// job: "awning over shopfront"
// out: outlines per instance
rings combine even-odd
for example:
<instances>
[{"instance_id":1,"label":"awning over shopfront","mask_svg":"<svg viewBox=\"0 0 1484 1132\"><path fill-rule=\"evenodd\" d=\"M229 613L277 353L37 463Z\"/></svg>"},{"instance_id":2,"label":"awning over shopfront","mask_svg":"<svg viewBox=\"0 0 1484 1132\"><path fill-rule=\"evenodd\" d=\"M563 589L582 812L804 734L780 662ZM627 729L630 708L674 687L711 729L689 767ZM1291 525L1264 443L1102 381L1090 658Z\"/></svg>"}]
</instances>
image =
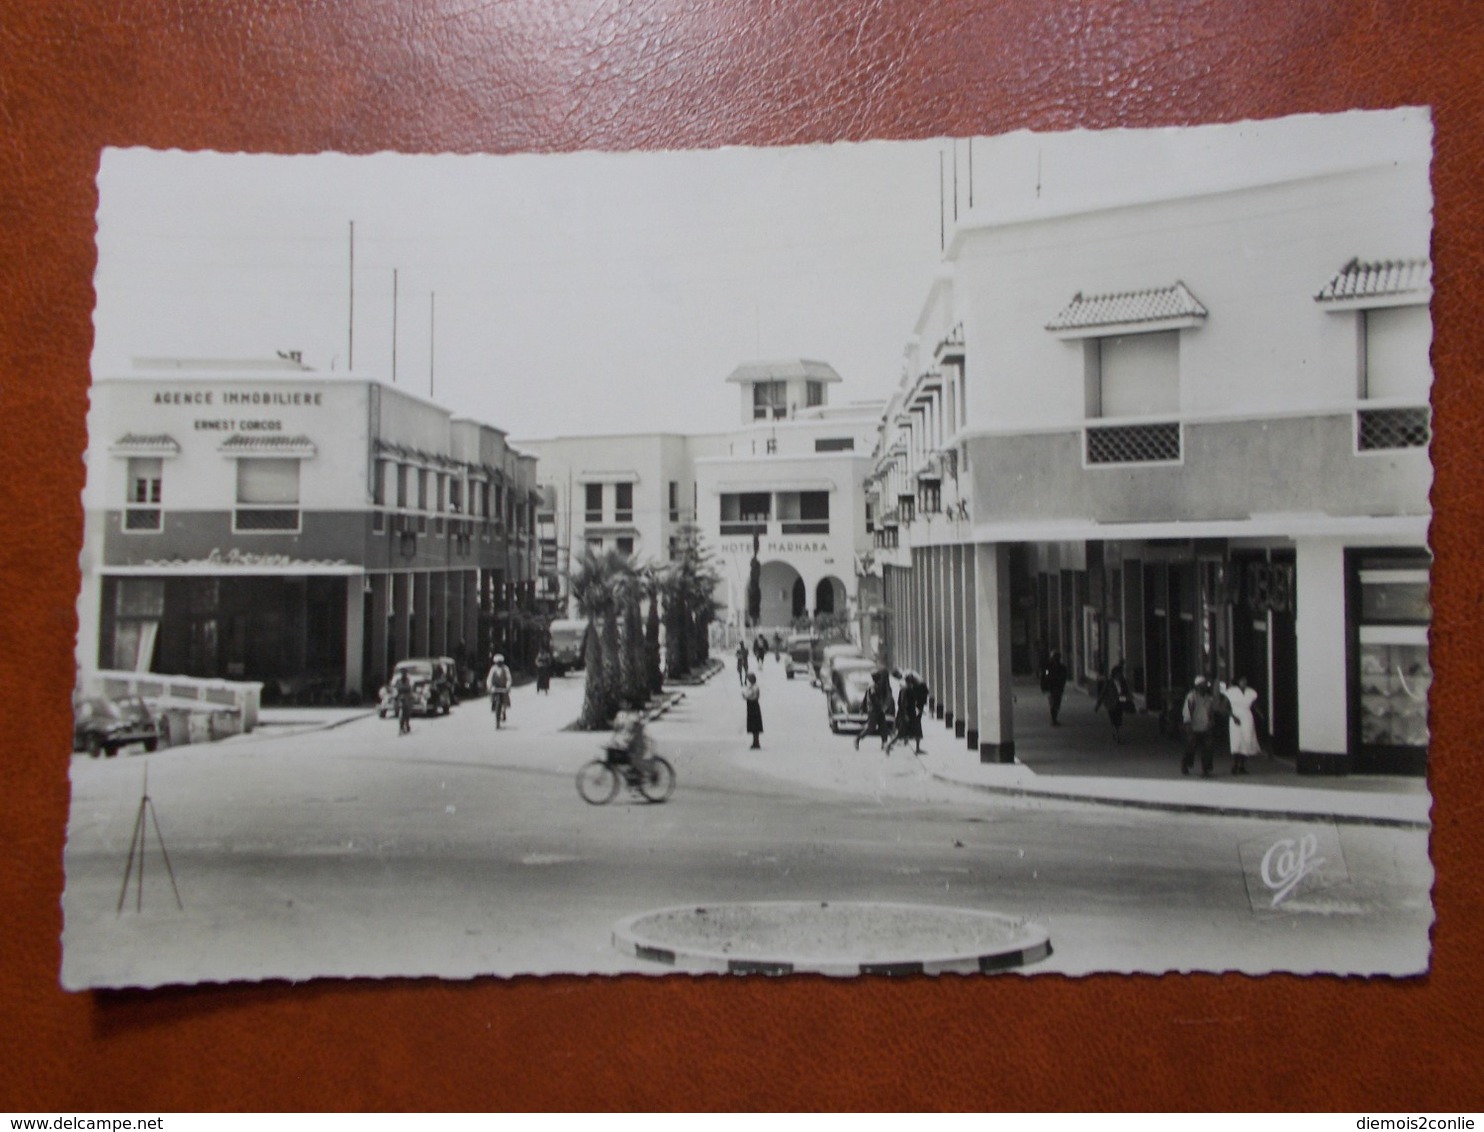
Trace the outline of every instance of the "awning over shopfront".
<instances>
[{"instance_id":1,"label":"awning over shopfront","mask_svg":"<svg viewBox=\"0 0 1484 1132\"><path fill-rule=\"evenodd\" d=\"M150 434L146 435L127 433L108 448L112 455L123 457L147 457L160 458L179 456L181 449L179 443L168 434Z\"/></svg>"}]
</instances>

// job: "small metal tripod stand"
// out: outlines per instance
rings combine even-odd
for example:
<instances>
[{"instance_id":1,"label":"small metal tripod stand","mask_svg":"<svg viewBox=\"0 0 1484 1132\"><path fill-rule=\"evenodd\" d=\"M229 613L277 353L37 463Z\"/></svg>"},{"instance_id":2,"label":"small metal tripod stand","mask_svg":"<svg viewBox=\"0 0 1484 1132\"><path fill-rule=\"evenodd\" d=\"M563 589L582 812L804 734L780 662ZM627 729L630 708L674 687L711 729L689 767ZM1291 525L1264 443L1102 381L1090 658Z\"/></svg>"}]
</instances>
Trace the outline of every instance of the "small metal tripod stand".
<instances>
[{"instance_id":1,"label":"small metal tripod stand","mask_svg":"<svg viewBox=\"0 0 1484 1132\"><path fill-rule=\"evenodd\" d=\"M126 869L118 903L116 914L121 914L137 854L138 864L136 887L136 912L142 911L142 899L145 865L145 852L148 829L146 822L146 811L154 829L174 893L178 908L183 909L170 860L159 825L153 802L148 793L148 766L146 763L143 790L134 826Z\"/></svg>"}]
</instances>

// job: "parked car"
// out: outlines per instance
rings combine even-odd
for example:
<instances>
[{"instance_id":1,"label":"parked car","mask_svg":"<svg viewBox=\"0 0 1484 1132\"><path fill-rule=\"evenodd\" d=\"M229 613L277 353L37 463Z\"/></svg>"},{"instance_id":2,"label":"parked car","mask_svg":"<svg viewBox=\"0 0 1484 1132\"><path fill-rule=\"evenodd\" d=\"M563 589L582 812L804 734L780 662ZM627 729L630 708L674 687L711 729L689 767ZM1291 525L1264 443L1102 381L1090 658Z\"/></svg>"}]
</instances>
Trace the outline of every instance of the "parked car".
<instances>
[{"instance_id":1,"label":"parked car","mask_svg":"<svg viewBox=\"0 0 1484 1132\"><path fill-rule=\"evenodd\" d=\"M583 649L588 622L584 619L560 619L552 622L548 630L553 661L553 674L560 677L570 670L581 670L584 665Z\"/></svg>"},{"instance_id":2,"label":"parked car","mask_svg":"<svg viewBox=\"0 0 1484 1132\"><path fill-rule=\"evenodd\" d=\"M835 662L843 658L862 658L860 647L850 643L838 643L825 646L817 671L817 683L824 690L828 691L831 687L831 671Z\"/></svg>"},{"instance_id":3,"label":"parked car","mask_svg":"<svg viewBox=\"0 0 1484 1132\"><path fill-rule=\"evenodd\" d=\"M160 737L160 725L144 700L134 696L113 701L105 697L90 697L79 700L74 709L74 751L84 751L96 758L101 754L112 758L123 747L136 743L142 744L146 752L156 751Z\"/></svg>"},{"instance_id":4,"label":"parked car","mask_svg":"<svg viewBox=\"0 0 1484 1132\"><path fill-rule=\"evenodd\" d=\"M814 678L823 659L823 642L816 637L805 635L793 635L787 638L786 647L787 656L786 665L786 675L791 680L797 675L804 675Z\"/></svg>"},{"instance_id":5,"label":"parked car","mask_svg":"<svg viewBox=\"0 0 1484 1132\"><path fill-rule=\"evenodd\" d=\"M830 682L826 689L828 719L831 731L836 733L847 728L861 729L867 722L865 697L877 669L875 662L865 657L839 656L833 662L830 669Z\"/></svg>"},{"instance_id":6,"label":"parked car","mask_svg":"<svg viewBox=\"0 0 1484 1132\"><path fill-rule=\"evenodd\" d=\"M451 657L414 658L401 661L395 667L388 683L380 689L377 714L382 718L394 717L398 712L396 685L402 672L407 672L412 685L413 697L412 714L427 715L447 714L456 701L456 663Z\"/></svg>"}]
</instances>

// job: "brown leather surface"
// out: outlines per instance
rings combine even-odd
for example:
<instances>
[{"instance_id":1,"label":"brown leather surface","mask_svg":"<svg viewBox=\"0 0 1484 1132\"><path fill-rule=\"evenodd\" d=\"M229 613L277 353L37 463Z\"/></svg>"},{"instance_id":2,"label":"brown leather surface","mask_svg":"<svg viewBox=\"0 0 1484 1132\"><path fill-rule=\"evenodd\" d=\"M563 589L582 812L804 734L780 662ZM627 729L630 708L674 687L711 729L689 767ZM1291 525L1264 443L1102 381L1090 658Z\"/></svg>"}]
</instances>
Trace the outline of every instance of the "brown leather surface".
<instances>
[{"instance_id":1,"label":"brown leather surface","mask_svg":"<svg viewBox=\"0 0 1484 1132\"><path fill-rule=\"evenodd\" d=\"M1484 26L1476 0L1247 0L1243 3L857 0L726 2L543 0L278 0L0 0L0 584L0 733L5 767L0 858L0 1110L399 1108L1303 1108L1381 1110L1484 1108L1481 1037L1481 672L1480 416L1483 412ZM1436 906L1433 973L1409 981L1224 977L987 978L856 982L663 978L356 982L223 986L141 993L66 994L57 987L69 709L91 319L96 161L103 145L274 151L484 151L659 148L1181 123L1430 103L1436 120L1434 747Z\"/></svg>"}]
</instances>

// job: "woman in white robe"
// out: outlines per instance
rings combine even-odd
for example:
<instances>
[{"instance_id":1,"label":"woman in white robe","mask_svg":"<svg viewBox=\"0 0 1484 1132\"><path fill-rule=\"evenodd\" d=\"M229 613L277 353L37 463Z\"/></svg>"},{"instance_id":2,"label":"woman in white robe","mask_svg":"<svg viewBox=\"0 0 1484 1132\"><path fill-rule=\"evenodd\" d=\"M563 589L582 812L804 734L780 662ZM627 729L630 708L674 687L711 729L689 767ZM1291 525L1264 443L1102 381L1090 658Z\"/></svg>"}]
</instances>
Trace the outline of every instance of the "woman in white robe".
<instances>
[{"instance_id":1,"label":"woman in white robe","mask_svg":"<svg viewBox=\"0 0 1484 1132\"><path fill-rule=\"evenodd\" d=\"M1223 693L1230 704L1229 737L1233 761L1232 772L1234 774L1248 774L1247 759L1262 752L1257 738L1254 706L1258 696L1257 691L1249 686L1245 677L1239 676L1234 684L1224 687Z\"/></svg>"}]
</instances>

